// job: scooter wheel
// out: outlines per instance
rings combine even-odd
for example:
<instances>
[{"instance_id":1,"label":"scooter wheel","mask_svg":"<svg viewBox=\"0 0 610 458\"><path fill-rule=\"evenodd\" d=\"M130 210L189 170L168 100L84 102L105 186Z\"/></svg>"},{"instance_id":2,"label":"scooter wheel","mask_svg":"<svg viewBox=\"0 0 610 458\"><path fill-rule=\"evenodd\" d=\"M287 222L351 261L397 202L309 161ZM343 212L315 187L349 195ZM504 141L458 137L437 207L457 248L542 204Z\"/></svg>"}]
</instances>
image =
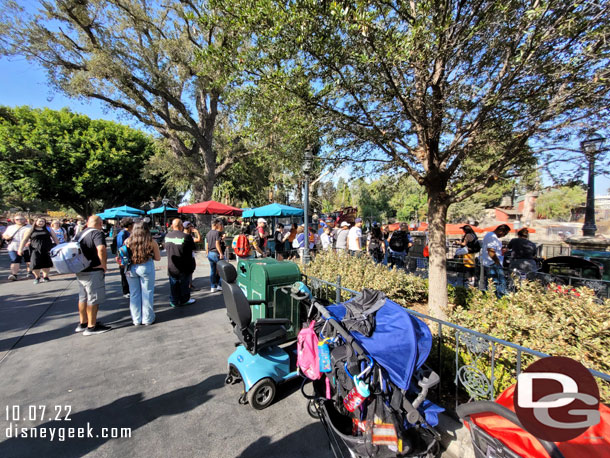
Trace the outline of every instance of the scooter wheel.
<instances>
[{"instance_id":1,"label":"scooter wheel","mask_svg":"<svg viewBox=\"0 0 610 458\"><path fill-rule=\"evenodd\" d=\"M310 416L311 417L315 419L319 419L319 413L318 407L316 403L316 400L312 399L308 401L307 410L307 411Z\"/></svg>"},{"instance_id":2,"label":"scooter wheel","mask_svg":"<svg viewBox=\"0 0 610 458\"><path fill-rule=\"evenodd\" d=\"M257 410L262 410L269 406L273 402L276 391L276 384L271 378L265 378L258 381L248 392L247 399L252 407Z\"/></svg>"}]
</instances>

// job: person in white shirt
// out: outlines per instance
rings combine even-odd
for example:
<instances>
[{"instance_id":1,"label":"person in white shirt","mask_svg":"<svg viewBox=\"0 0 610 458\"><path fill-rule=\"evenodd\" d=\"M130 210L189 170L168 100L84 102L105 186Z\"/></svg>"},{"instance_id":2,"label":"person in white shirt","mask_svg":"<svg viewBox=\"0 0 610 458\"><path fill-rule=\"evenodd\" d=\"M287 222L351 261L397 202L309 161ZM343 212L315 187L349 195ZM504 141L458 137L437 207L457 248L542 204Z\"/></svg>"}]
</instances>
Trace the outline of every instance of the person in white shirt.
<instances>
[{"instance_id":1,"label":"person in white shirt","mask_svg":"<svg viewBox=\"0 0 610 458\"><path fill-rule=\"evenodd\" d=\"M333 245L333 238L331 234L331 230L329 226L325 226L327 227L324 227L322 235L320 237L321 244L324 251L331 250Z\"/></svg>"},{"instance_id":2,"label":"person in white shirt","mask_svg":"<svg viewBox=\"0 0 610 458\"><path fill-rule=\"evenodd\" d=\"M348 251L350 255L359 256L362 251L362 227L363 223L361 218L356 218L354 226L349 230L348 237Z\"/></svg>"},{"instance_id":3,"label":"person in white shirt","mask_svg":"<svg viewBox=\"0 0 610 458\"><path fill-rule=\"evenodd\" d=\"M33 227L27 223L25 216L21 215L16 215L14 218L15 224L8 226L1 237L8 242L7 248L10 260L10 274L8 277L9 282L17 280L20 267L22 260L26 263L27 272L26 277L29 277L30 273L30 254L29 245L25 247L21 255L18 254L20 244L24 236Z\"/></svg>"},{"instance_id":4,"label":"person in white shirt","mask_svg":"<svg viewBox=\"0 0 610 458\"><path fill-rule=\"evenodd\" d=\"M496 289L496 294L499 298L506 294L506 280L503 268L503 260L502 243L500 238L504 237L510 232L510 228L507 224L502 224L493 231L486 234L482 242L480 261L482 266L479 287L482 291L487 289L487 283L489 278L493 279Z\"/></svg>"}]
</instances>

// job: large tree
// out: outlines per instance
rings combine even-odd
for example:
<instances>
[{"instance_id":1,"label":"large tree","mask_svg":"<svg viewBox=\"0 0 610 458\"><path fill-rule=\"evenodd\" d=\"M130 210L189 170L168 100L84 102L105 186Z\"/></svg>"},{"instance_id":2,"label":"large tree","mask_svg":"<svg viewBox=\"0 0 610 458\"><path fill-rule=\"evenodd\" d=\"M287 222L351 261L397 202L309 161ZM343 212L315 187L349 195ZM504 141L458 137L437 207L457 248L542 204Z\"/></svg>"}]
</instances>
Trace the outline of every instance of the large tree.
<instances>
[{"instance_id":1,"label":"large tree","mask_svg":"<svg viewBox=\"0 0 610 458\"><path fill-rule=\"evenodd\" d=\"M149 135L123 125L108 121L91 119L86 116L73 113L65 109L60 111L33 109L27 107L9 108L0 106L0 185L7 201L11 205L34 208L29 202L41 202L38 206L51 207L70 207L83 216L102 209L127 203L137 206L155 199L162 184L160 180L147 176L144 172L145 165L154 152L154 141Z\"/></svg>"},{"instance_id":2,"label":"large tree","mask_svg":"<svg viewBox=\"0 0 610 458\"><path fill-rule=\"evenodd\" d=\"M430 231L429 307L434 315L443 316L442 308L447 302L445 223L449 205L464 199L508 175L518 174L518 168L532 161L531 140L551 137L567 130L594 126L608 106L610 3L598 1L574 2L570 0L428 0L420 1L368 0L327 1L219 0L231 21L256 32L257 52L251 53L253 81L272 82L302 98L328 128L327 139L334 142L333 154L355 162L387 166L407 172L426 190Z\"/></svg>"},{"instance_id":3,"label":"large tree","mask_svg":"<svg viewBox=\"0 0 610 458\"><path fill-rule=\"evenodd\" d=\"M232 111L227 101L235 87L239 86L239 67L225 63L239 60L241 37L217 23L207 1L153 0L51 0L40 2L39 11L33 13L10 0L4 0L3 16L0 20L0 43L5 54L25 56L41 65L47 70L49 81L54 87L70 96L101 100L113 109L118 109L157 131L165 139L176 159L184 159L191 169L191 189L196 200L211 199L215 181L243 156L253 154L235 137L228 148L218 148L216 135L219 113Z\"/></svg>"}]
</instances>

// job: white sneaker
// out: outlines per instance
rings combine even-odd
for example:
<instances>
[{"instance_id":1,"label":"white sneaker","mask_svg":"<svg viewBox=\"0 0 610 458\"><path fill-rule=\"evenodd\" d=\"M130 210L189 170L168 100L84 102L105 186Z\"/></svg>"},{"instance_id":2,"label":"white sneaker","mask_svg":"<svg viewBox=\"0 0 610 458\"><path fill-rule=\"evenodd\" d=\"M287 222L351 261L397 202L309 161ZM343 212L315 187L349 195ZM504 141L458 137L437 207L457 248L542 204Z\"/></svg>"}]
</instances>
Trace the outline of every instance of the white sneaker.
<instances>
[{"instance_id":1,"label":"white sneaker","mask_svg":"<svg viewBox=\"0 0 610 458\"><path fill-rule=\"evenodd\" d=\"M210 289L211 293L212 293L216 292L216 288L213 287Z\"/></svg>"},{"instance_id":2,"label":"white sneaker","mask_svg":"<svg viewBox=\"0 0 610 458\"><path fill-rule=\"evenodd\" d=\"M220 286L219 286L215 289L218 291L222 291L222 287Z\"/></svg>"}]
</instances>

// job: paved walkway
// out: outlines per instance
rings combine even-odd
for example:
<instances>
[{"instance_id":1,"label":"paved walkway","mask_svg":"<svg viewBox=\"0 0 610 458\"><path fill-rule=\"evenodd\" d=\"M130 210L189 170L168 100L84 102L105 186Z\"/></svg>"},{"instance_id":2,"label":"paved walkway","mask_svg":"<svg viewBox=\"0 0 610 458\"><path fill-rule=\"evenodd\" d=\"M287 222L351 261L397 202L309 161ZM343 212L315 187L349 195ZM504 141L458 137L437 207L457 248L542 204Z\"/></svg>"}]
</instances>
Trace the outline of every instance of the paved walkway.
<instances>
[{"instance_id":1,"label":"paved walkway","mask_svg":"<svg viewBox=\"0 0 610 458\"><path fill-rule=\"evenodd\" d=\"M106 334L86 337L73 332L77 322L77 286L73 275L54 275L49 283L33 285L31 279L8 283L8 257L4 249L0 254L0 457L117 457L121 456L152 457L331 457L323 426L306 414L306 402L295 384L282 386L279 401L260 412L237 403L242 386L225 386L226 358L233 350L235 341L225 311L222 295L209 293L208 263L200 257L195 275L195 286L201 289L192 295L198 300L194 305L176 309L169 308L165 257L158 264L155 296L156 324L146 327L131 326L127 299L122 298L117 265L111 260L106 280L107 300L100 309L98 319L115 328ZM15 428L37 426L55 438L15 438ZM66 437L70 428L84 428L84 434L92 437L59 439L63 426ZM120 428L131 428L131 438L103 438L104 433L120 433ZM58 412L63 417L69 411L70 421L54 420ZM21 421L12 421L13 415Z\"/></svg>"}]
</instances>

